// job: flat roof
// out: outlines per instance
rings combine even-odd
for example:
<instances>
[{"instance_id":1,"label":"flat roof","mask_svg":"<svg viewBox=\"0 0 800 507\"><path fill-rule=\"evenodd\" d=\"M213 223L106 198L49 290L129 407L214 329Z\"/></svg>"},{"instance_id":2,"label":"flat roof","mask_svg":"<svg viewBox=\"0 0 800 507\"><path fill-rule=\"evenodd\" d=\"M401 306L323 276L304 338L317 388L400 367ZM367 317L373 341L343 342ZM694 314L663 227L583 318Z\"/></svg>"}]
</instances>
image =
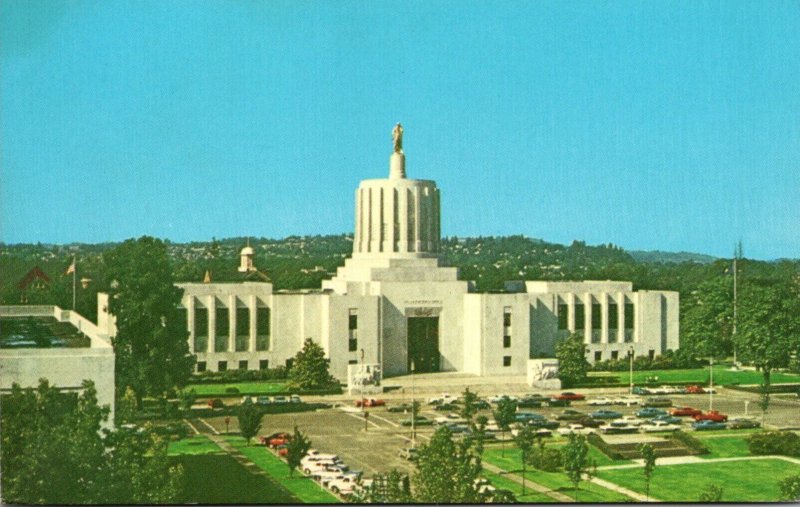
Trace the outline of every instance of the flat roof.
<instances>
[{"instance_id":1,"label":"flat roof","mask_svg":"<svg viewBox=\"0 0 800 507\"><path fill-rule=\"evenodd\" d=\"M31 316L17 316L13 317L0 317L0 349L39 348L90 348L91 340L68 322L60 322L53 317Z\"/></svg>"}]
</instances>

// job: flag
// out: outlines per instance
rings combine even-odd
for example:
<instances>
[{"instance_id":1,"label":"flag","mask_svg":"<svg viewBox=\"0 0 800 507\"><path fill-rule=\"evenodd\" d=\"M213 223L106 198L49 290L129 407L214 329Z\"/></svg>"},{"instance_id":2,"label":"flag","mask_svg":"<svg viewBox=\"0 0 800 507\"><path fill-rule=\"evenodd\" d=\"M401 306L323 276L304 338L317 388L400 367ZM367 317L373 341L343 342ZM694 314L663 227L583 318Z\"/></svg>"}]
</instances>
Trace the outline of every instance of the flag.
<instances>
[{"instance_id":1,"label":"flag","mask_svg":"<svg viewBox=\"0 0 800 507\"><path fill-rule=\"evenodd\" d=\"M76 272L76 262L74 258L73 261L64 274L65 276Z\"/></svg>"}]
</instances>

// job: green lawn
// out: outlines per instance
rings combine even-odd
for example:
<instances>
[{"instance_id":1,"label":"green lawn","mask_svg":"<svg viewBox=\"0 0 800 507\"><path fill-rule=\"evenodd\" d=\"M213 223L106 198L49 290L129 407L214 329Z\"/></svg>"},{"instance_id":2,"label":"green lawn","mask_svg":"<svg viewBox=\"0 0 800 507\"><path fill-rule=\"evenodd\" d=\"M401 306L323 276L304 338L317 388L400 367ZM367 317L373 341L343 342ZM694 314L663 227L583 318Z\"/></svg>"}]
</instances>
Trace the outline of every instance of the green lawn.
<instances>
[{"instance_id":1,"label":"green lawn","mask_svg":"<svg viewBox=\"0 0 800 507\"><path fill-rule=\"evenodd\" d=\"M800 466L781 460L752 460L715 463L657 466L652 478L650 492L652 496L660 500L670 502L696 502L708 484L715 484L723 488L722 502L773 502L780 499L779 481L788 476L800 473ZM644 480L641 468L609 470L598 471L598 477L644 494Z\"/></svg>"},{"instance_id":2,"label":"green lawn","mask_svg":"<svg viewBox=\"0 0 800 507\"><path fill-rule=\"evenodd\" d=\"M529 480L545 486L574 498L574 488L564 472L543 472L535 469L526 471L525 477ZM484 450L484 461L521 476L520 451L515 448L507 448L503 458L501 449L493 448ZM624 495L584 481L580 485L578 496L579 502L618 503L623 499ZM599 453L596 449L590 446L590 453L593 451Z\"/></svg>"},{"instance_id":3,"label":"green lawn","mask_svg":"<svg viewBox=\"0 0 800 507\"><path fill-rule=\"evenodd\" d=\"M303 503L339 503L338 499L324 489L318 484L297 470L291 478L287 464L263 447L254 445L246 446L243 437L225 437L229 442L280 484L298 498Z\"/></svg>"},{"instance_id":4,"label":"green lawn","mask_svg":"<svg viewBox=\"0 0 800 507\"><path fill-rule=\"evenodd\" d=\"M711 452L705 455L698 456L705 459L735 457L746 456L750 456L747 443L743 437L732 437L704 438L699 438L709 449Z\"/></svg>"},{"instance_id":5,"label":"green lawn","mask_svg":"<svg viewBox=\"0 0 800 507\"><path fill-rule=\"evenodd\" d=\"M222 452L220 448L206 436L200 435L176 441L171 441L168 446L168 456L209 454Z\"/></svg>"},{"instance_id":6,"label":"green lawn","mask_svg":"<svg viewBox=\"0 0 800 507\"><path fill-rule=\"evenodd\" d=\"M545 494L536 492L527 487L525 495L522 495L522 485L501 475L484 470L481 474L490 480L497 489L503 489L511 491L516 497L518 503L551 503L555 501L553 498Z\"/></svg>"},{"instance_id":7,"label":"green lawn","mask_svg":"<svg viewBox=\"0 0 800 507\"><path fill-rule=\"evenodd\" d=\"M224 384L189 384L186 389L193 389L198 396L215 396L226 395L226 389L230 387L234 387L238 389L240 395L267 395L282 394L286 392L286 384L282 382L271 382L266 381L262 382L243 382Z\"/></svg>"},{"instance_id":8,"label":"green lawn","mask_svg":"<svg viewBox=\"0 0 800 507\"><path fill-rule=\"evenodd\" d=\"M707 367L698 369L651 370L633 371L633 380L635 385L644 385L648 377L658 377L659 382L692 382L703 385L708 384L709 376L709 371ZM714 385L741 384L759 384L763 379L761 373L756 371L729 371L727 366L714 366ZM616 377L619 383L627 384L629 380L629 372L624 370L619 372L590 372L588 377ZM793 383L800 382L800 374L772 373L771 383Z\"/></svg>"},{"instance_id":9,"label":"green lawn","mask_svg":"<svg viewBox=\"0 0 800 507\"><path fill-rule=\"evenodd\" d=\"M297 504L302 501L271 478L252 474L228 454L184 454L170 457L171 461L184 467L186 480L184 491L176 503L187 504L214 504L219 505L232 504L236 505L249 504Z\"/></svg>"}]
</instances>

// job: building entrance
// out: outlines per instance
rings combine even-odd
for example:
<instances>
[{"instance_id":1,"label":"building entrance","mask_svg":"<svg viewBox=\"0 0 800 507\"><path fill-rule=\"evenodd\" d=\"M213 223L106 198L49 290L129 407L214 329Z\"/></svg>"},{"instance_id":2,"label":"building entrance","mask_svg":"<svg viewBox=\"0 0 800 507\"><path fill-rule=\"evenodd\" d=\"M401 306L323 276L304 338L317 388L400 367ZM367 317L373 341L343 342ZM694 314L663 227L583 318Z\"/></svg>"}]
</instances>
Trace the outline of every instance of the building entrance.
<instances>
[{"instance_id":1,"label":"building entrance","mask_svg":"<svg viewBox=\"0 0 800 507\"><path fill-rule=\"evenodd\" d=\"M407 322L408 352L408 371L411 372L411 365L413 360L416 373L434 372L438 372L440 368L439 335L439 318L438 317L408 317Z\"/></svg>"}]
</instances>

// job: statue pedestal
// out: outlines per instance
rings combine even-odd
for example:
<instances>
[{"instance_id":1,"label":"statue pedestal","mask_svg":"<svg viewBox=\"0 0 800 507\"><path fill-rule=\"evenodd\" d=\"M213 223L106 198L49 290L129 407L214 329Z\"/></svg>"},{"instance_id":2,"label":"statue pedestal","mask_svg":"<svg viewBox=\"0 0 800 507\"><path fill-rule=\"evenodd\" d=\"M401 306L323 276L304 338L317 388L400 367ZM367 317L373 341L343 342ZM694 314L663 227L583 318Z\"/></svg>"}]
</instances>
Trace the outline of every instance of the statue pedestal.
<instances>
[{"instance_id":1,"label":"statue pedestal","mask_svg":"<svg viewBox=\"0 0 800 507\"><path fill-rule=\"evenodd\" d=\"M404 153L400 152L394 152L390 157L390 166L389 179L406 179L405 164L405 158Z\"/></svg>"},{"instance_id":2,"label":"statue pedestal","mask_svg":"<svg viewBox=\"0 0 800 507\"><path fill-rule=\"evenodd\" d=\"M559 364L557 359L533 359L528 361L527 370L527 383L533 388L545 390L561 390L561 382L558 376L558 368Z\"/></svg>"}]
</instances>

